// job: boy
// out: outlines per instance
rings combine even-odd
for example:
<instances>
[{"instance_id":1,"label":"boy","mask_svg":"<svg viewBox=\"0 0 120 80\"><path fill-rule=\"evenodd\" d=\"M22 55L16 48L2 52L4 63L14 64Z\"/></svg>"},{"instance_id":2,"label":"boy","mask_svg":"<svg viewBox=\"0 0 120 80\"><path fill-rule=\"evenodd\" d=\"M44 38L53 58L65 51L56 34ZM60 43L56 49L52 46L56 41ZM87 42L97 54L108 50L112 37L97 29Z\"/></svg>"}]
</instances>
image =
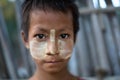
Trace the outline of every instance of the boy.
<instances>
[{"instance_id":1,"label":"boy","mask_svg":"<svg viewBox=\"0 0 120 80\"><path fill-rule=\"evenodd\" d=\"M21 33L23 41L27 49L28 48L30 51L30 53L33 59L36 64L36 71L32 77L28 80L80 80L80 79L70 74L67 68L67 64L72 52L73 47L75 42L76 36L79 29L79 24L78 20L79 16L78 9L74 3L73 0L25 0L25 1L22 6L22 18L23 16L22 22Z\"/></svg>"}]
</instances>

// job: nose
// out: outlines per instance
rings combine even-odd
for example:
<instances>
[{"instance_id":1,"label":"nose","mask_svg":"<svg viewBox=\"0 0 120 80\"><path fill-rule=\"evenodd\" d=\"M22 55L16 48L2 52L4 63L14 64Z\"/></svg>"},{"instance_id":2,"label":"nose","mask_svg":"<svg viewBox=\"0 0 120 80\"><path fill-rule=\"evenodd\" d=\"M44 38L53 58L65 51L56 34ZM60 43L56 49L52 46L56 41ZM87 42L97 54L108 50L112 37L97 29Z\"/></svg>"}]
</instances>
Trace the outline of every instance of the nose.
<instances>
[{"instance_id":1,"label":"nose","mask_svg":"<svg viewBox=\"0 0 120 80\"><path fill-rule=\"evenodd\" d=\"M46 54L51 55L58 55L59 54L58 49L57 41L50 41L48 45L48 53Z\"/></svg>"},{"instance_id":2,"label":"nose","mask_svg":"<svg viewBox=\"0 0 120 80\"><path fill-rule=\"evenodd\" d=\"M53 28L50 32L50 38L48 44L47 54L50 55L55 55L59 53L58 50L57 40L55 36L55 30Z\"/></svg>"}]
</instances>

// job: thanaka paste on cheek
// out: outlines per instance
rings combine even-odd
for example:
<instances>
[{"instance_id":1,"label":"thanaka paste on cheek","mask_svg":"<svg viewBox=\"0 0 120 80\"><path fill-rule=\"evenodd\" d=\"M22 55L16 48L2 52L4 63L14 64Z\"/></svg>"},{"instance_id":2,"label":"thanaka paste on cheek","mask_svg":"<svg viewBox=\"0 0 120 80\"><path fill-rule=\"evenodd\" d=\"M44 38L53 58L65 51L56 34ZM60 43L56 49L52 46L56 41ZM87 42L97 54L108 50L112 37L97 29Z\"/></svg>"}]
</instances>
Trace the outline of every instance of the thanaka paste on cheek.
<instances>
[{"instance_id":1,"label":"thanaka paste on cheek","mask_svg":"<svg viewBox=\"0 0 120 80\"><path fill-rule=\"evenodd\" d=\"M59 54L61 58L66 59L70 58L72 53L73 44L73 40L70 40L67 42L60 40L58 40L58 44L59 48L58 46L59 50L60 54ZM68 45L69 43L69 47Z\"/></svg>"},{"instance_id":2,"label":"thanaka paste on cheek","mask_svg":"<svg viewBox=\"0 0 120 80\"><path fill-rule=\"evenodd\" d=\"M45 53L47 45L47 42L38 42L34 40L33 39L30 43L30 52L32 57L36 59L44 59L44 58L46 54Z\"/></svg>"},{"instance_id":3,"label":"thanaka paste on cheek","mask_svg":"<svg viewBox=\"0 0 120 80\"><path fill-rule=\"evenodd\" d=\"M71 39L67 41L59 39L57 39L59 40L55 39L55 29L51 29L50 32L50 40L48 41L49 40L39 42L34 39L31 41L30 42L30 52L32 57L36 59L45 59L49 56L51 56L46 54L48 53L54 55L56 55L57 53L58 57L60 57L62 59L66 59L70 58L72 52L73 44L73 40L71 40ZM69 43L69 47L68 45Z\"/></svg>"}]
</instances>

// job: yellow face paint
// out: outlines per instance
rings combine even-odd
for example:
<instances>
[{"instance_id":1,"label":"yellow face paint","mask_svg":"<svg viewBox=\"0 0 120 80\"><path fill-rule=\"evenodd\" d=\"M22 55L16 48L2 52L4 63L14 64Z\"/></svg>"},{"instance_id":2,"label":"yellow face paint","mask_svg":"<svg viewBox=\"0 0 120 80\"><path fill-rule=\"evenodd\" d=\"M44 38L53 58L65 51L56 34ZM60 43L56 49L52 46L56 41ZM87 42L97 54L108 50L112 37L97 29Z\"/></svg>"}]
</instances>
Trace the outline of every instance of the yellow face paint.
<instances>
[{"instance_id":1,"label":"yellow face paint","mask_svg":"<svg viewBox=\"0 0 120 80\"><path fill-rule=\"evenodd\" d=\"M56 37L55 34L55 29L51 29L50 32L50 39L49 37L50 40L43 41L39 42L34 39L30 41L30 52L32 57L36 59L44 59L50 55L47 55L47 53L49 53L53 55L55 55L57 53L58 56L62 59L66 59L70 58L72 52L73 44L73 40L66 40L68 41L63 40L54 38Z\"/></svg>"},{"instance_id":2,"label":"yellow face paint","mask_svg":"<svg viewBox=\"0 0 120 80\"><path fill-rule=\"evenodd\" d=\"M55 45L56 47L55 43L56 45L55 34L55 29L51 29L53 30L50 30L50 44L48 48L49 51L48 52L52 53L50 54L55 54L56 53L55 50Z\"/></svg>"},{"instance_id":3,"label":"yellow face paint","mask_svg":"<svg viewBox=\"0 0 120 80\"><path fill-rule=\"evenodd\" d=\"M33 39L30 43L30 52L32 57L36 59L44 59L44 58L46 54L45 53L47 45L47 43L45 42L38 42L34 40Z\"/></svg>"},{"instance_id":4,"label":"yellow face paint","mask_svg":"<svg viewBox=\"0 0 120 80\"><path fill-rule=\"evenodd\" d=\"M50 32L50 41L53 42L55 41L55 30L53 28Z\"/></svg>"},{"instance_id":5,"label":"yellow face paint","mask_svg":"<svg viewBox=\"0 0 120 80\"><path fill-rule=\"evenodd\" d=\"M60 54L59 54L61 58L66 59L70 58L72 53L73 43L73 41L71 40L67 42L66 41L58 40L58 47ZM68 45L69 43L69 47Z\"/></svg>"}]
</instances>

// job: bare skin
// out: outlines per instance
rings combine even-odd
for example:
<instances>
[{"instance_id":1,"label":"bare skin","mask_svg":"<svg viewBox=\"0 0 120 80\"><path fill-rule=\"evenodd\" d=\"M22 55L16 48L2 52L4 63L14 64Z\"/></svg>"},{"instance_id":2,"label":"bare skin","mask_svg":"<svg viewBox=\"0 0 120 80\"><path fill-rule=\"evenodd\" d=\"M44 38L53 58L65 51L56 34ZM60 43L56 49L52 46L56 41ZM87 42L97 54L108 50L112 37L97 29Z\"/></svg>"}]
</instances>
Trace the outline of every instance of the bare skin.
<instances>
[{"instance_id":1,"label":"bare skin","mask_svg":"<svg viewBox=\"0 0 120 80\"><path fill-rule=\"evenodd\" d=\"M39 70L35 71L37 72L28 80L78 80L78 78L72 75L67 71L66 72L64 71L60 72L56 74L51 74L44 72L39 72ZM40 75L41 75L41 76L40 77Z\"/></svg>"},{"instance_id":2,"label":"bare skin","mask_svg":"<svg viewBox=\"0 0 120 80\"><path fill-rule=\"evenodd\" d=\"M72 46L74 45L70 45L67 41L72 40L74 41L73 24L72 16L70 12L66 13L66 14L59 12L54 12L52 11L46 12L39 10L35 10L31 12L30 19L30 27L28 35L28 40L25 40L24 32L22 32L22 37L25 45L28 49L32 49L30 47L30 41L34 39L39 42L44 41L45 41L49 44L50 48L51 48L51 44L54 49L54 54L50 51L51 49L47 52L46 53L47 57L46 57L42 59L35 59L33 56L34 61L36 64L36 68L37 68L35 73L34 74L29 80L77 80L77 77L74 76L70 74L67 68L67 64L69 60L69 58L65 59L59 57L60 53L59 51L58 53L58 47L57 43L58 39L60 39L67 43L68 48L74 47ZM51 43L50 40L49 34L51 29L53 29L56 31L55 38L55 42L56 40L54 47ZM42 38L41 36L42 33ZM63 35L62 37L60 36Z\"/></svg>"}]
</instances>

